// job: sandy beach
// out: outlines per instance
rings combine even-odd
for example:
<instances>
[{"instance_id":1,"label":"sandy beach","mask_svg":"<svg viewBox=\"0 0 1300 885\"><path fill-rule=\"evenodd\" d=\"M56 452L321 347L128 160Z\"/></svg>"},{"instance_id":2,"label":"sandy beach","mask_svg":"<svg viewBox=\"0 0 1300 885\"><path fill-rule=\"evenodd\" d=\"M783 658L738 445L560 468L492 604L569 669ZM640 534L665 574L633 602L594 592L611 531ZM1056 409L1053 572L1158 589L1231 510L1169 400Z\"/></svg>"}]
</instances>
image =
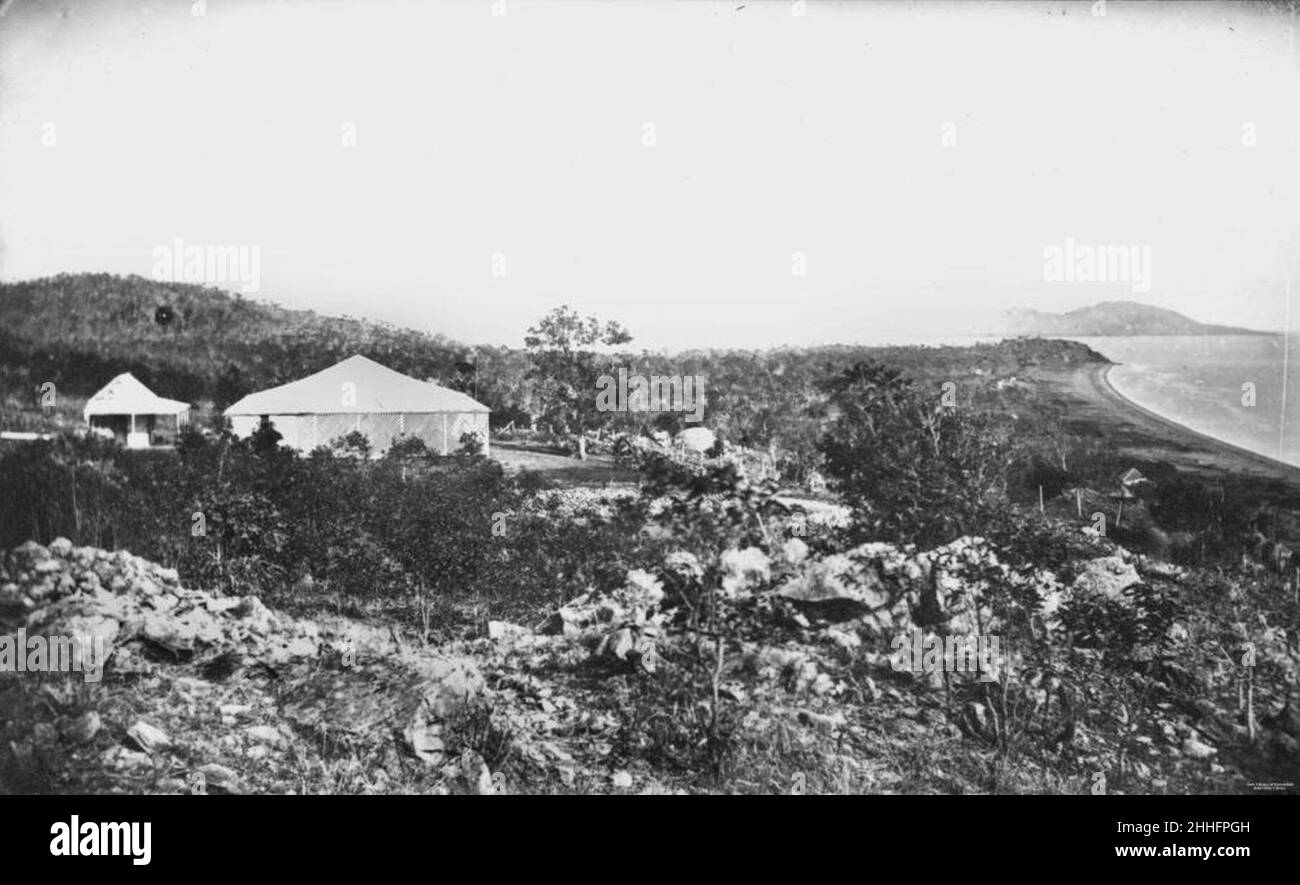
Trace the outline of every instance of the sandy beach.
<instances>
[{"instance_id":1,"label":"sandy beach","mask_svg":"<svg viewBox=\"0 0 1300 885\"><path fill-rule=\"evenodd\" d=\"M1065 406L1073 422L1085 426L1091 426L1120 452L1135 458L1167 464L1186 474L1209 480L1232 484L1262 502L1270 502L1292 511L1300 509L1300 469L1203 434L1148 410L1119 393L1109 382L1108 375L1114 363L1093 363L1070 370L1045 373L1038 378Z\"/></svg>"}]
</instances>

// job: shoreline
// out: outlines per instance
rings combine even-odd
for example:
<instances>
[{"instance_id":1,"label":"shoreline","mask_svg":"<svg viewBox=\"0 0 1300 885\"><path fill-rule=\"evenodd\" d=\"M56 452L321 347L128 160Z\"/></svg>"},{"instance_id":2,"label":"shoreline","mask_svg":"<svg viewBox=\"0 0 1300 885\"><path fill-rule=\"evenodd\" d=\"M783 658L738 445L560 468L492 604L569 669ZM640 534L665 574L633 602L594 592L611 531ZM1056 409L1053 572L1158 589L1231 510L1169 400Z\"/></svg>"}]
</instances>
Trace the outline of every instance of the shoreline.
<instances>
[{"instance_id":1,"label":"shoreline","mask_svg":"<svg viewBox=\"0 0 1300 885\"><path fill-rule=\"evenodd\" d=\"M1270 502L1300 514L1300 468L1228 443L1192 429L1148 409L1121 394L1109 382L1107 375L1116 362L1102 361L1036 372L1036 380L1067 414L1078 432L1098 436L1123 457L1166 465L1183 474L1209 482L1234 485L1239 492L1262 503Z\"/></svg>"},{"instance_id":2,"label":"shoreline","mask_svg":"<svg viewBox=\"0 0 1300 885\"><path fill-rule=\"evenodd\" d=\"M1116 363L1109 363L1092 367L1092 384L1098 395L1111 403L1139 416L1146 422L1157 427L1175 441L1192 443L1210 450L1216 450L1224 456L1248 462L1252 469L1264 469L1280 478L1285 478L1300 484L1300 467L1267 455L1236 445L1190 427L1143 406L1119 391L1111 382L1109 376Z\"/></svg>"}]
</instances>

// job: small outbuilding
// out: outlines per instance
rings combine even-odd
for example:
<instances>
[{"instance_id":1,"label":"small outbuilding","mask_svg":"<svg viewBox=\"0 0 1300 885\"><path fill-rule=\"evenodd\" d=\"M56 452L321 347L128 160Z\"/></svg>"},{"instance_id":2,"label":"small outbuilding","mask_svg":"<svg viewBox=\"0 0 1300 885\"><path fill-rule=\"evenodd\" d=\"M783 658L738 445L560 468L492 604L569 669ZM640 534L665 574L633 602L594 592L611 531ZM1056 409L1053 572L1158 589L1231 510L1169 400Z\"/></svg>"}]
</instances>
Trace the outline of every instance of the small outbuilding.
<instances>
[{"instance_id":1,"label":"small outbuilding","mask_svg":"<svg viewBox=\"0 0 1300 885\"><path fill-rule=\"evenodd\" d=\"M265 417L281 435L283 445L306 452L357 431L366 436L374 453L382 453L401 437L421 439L431 451L446 455L459 449L465 434L476 434L488 454L490 409L463 393L405 375L358 354L305 378L248 395L225 410L235 434L250 436Z\"/></svg>"},{"instance_id":2,"label":"small outbuilding","mask_svg":"<svg viewBox=\"0 0 1300 885\"><path fill-rule=\"evenodd\" d=\"M187 423L190 407L187 403L158 396L130 373L124 373L117 376L90 398L83 411L86 423L92 430L111 435L129 448L148 448L153 445L173 445L182 428Z\"/></svg>"},{"instance_id":3,"label":"small outbuilding","mask_svg":"<svg viewBox=\"0 0 1300 885\"><path fill-rule=\"evenodd\" d=\"M1129 493L1126 497L1137 496L1133 493L1139 492L1153 484L1148 478L1135 468L1131 468L1119 477L1120 487Z\"/></svg>"}]
</instances>

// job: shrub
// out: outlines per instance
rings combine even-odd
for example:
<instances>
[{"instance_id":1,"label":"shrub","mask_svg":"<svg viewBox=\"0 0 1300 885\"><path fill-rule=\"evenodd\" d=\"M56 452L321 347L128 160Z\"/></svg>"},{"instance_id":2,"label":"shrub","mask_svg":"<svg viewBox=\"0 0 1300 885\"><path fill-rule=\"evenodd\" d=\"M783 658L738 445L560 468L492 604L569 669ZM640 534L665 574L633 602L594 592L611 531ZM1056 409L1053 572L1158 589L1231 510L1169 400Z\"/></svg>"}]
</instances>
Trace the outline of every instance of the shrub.
<instances>
[{"instance_id":1,"label":"shrub","mask_svg":"<svg viewBox=\"0 0 1300 885\"><path fill-rule=\"evenodd\" d=\"M937 392L923 391L902 377L901 372L871 361L860 363L831 378L825 385L835 417L820 444L827 471L853 512L856 533L863 538L936 546L983 527L1005 499L1005 473L1008 451L1002 430L976 413L944 405Z\"/></svg>"}]
</instances>

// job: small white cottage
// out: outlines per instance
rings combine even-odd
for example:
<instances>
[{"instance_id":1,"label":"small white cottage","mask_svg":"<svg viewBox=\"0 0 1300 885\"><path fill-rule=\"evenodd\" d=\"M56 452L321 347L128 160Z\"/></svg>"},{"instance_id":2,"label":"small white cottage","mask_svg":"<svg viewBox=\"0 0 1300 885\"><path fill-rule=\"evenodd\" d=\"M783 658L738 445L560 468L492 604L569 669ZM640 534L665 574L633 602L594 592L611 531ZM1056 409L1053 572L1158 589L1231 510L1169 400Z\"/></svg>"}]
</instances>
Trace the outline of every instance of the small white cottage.
<instances>
[{"instance_id":1,"label":"small white cottage","mask_svg":"<svg viewBox=\"0 0 1300 885\"><path fill-rule=\"evenodd\" d=\"M84 420L92 430L111 435L129 448L148 448L152 445L173 444L182 427L188 422L189 403L159 397L128 372L117 376L91 397L84 409Z\"/></svg>"}]
</instances>

